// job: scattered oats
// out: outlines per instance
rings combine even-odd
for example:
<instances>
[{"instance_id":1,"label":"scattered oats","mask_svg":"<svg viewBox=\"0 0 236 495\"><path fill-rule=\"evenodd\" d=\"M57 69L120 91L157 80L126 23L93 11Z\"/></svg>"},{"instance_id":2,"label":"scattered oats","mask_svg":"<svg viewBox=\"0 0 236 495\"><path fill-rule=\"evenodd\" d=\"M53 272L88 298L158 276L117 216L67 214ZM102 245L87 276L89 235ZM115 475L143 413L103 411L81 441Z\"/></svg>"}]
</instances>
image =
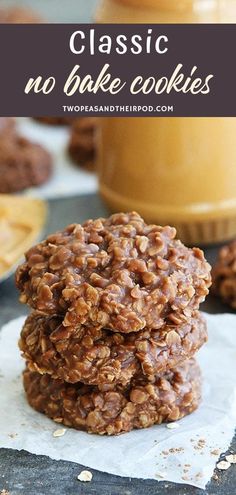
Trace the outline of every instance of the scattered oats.
<instances>
[{"instance_id":1,"label":"scattered oats","mask_svg":"<svg viewBox=\"0 0 236 495\"><path fill-rule=\"evenodd\" d=\"M174 422L166 424L166 428L171 429L177 429L181 426L176 422Z\"/></svg>"},{"instance_id":2,"label":"scattered oats","mask_svg":"<svg viewBox=\"0 0 236 495\"><path fill-rule=\"evenodd\" d=\"M9 491L4 489L0 492L0 495L10 495Z\"/></svg>"},{"instance_id":3,"label":"scattered oats","mask_svg":"<svg viewBox=\"0 0 236 495\"><path fill-rule=\"evenodd\" d=\"M212 454L210 455L219 456L220 452L220 450L219 449L215 449L210 452Z\"/></svg>"},{"instance_id":4,"label":"scattered oats","mask_svg":"<svg viewBox=\"0 0 236 495\"><path fill-rule=\"evenodd\" d=\"M231 454L226 456L226 461L232 464L236 464L236 454Z\"/></svg>"},{"instance_id":5,"label":"scattered oats","mask_svg":"<svg viewBox=\"0 0 236 495\"><path fill-rule=\"evenodd\" d=\"M8 435L10 439L11 438L14 439L19 435L16 433L12 433Z\"/></svg>"},{"instance_id":6,"label":"scattered oats","mask_svg":"<svg viewBox=\"0 0 236 495\"><path fill-rule=\"evenodd\" d=\"M200 472L198 472L195 477L197 479L204 477L202 476L204 475Z\"/></svg>"},{"instance_id":7,"label":"scattered oats","mask_svg":"<svg viewBox=\"0 0 236 495\"><path fill-rule=\"evenodd\" d=\"M58 429L53 432L53 437L59 437L63 436L66 432L66 429L64 428L60 429Z\"/></svg>"},{"instance_id":8,"label":"scattered oats","mask_svg":"<svg viewBox=\"0 0 236 495\"><path fill-rule=\"evenodd\" d=\"M167 451L162 451L162 455L167 456L169 455L169 452Z\"/></svg>"},{"instance_id":9,"label":"scattered oats","mask_svg":"<svg viewBox=\"0 0 236 495\"><path fill-rule=\"evenodd\" d=\"M186 464L183 466L187 468L188 466L190 469L191 465L192 464Z\"/></svg>"},{"instance_id":10,"label":"scattered oats","mask_svg":"<svg viewBox=\"0 0 236 495\"><path fill-rule=\"evenodd\" d=\"M186 476L182 476L182 479L185 481L189 481L189 477L185 475Z\"/></svg>"},{"instance_id":11,"label":"scattered oats","mask_svg":"<svg viewBox=\"0 0 236 495\"><path fill-rule=\"evenodd\" d=\"M77 479L82 482L91 482L93 476L91 472L87 470L83 470L78 476Z\"/></svg>"},{"instance_id":12,"label":"scattered oats","mask_svg":"<svg viewBox=\"0 0 236 495\"><path fill-rule=\"evenodd\" d=\"M166 477L166 473L164 472L157 472L156 474L156 478L157 477L164 479Z\"/></svg>"},{"instance_id":13,"label":"scattered oats","mask_svg":"<svg viewBox=\"0 0 236 495\"><path fill-rule=\"evenodd\" d=\"M174 454L180 453L185 451L184 450L183 447L178 447L176 448L171 448L169 449L169 453Z\"/></svg>"},{"instance_id":14,"label":"scattered oats","mask_svg":"<svg viewBox=\"0 0 236 495\"><path fill-rule=\"evenodd\" d=\"M230 462L226 461L222 460L224 461L220 461L216 466L219 470L225 470L229 469L231 465Z\"/></svg>"}]
</instances>

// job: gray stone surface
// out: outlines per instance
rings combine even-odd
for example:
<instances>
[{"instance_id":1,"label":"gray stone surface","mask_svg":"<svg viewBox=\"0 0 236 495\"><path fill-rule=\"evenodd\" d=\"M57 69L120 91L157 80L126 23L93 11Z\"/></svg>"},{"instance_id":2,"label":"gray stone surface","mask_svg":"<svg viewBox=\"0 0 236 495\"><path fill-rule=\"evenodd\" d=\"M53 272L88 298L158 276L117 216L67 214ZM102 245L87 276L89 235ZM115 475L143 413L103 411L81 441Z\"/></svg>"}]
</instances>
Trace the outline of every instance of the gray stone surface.
<instances>
[{"instance_id":1,"label":"gray stone surface","mask_svg":"<svg viewBox=\"0 0 236 495\"><path fill-rule=\"evenodd\" d=\"M199 495L205 493L211 495L236 495L236 465L232 466L227 472L217 473L220 479L211 481L206 492L190 487L163 482L135 480L113 476L92 470L93 474L93 479L91 483L83 484L76 480L82 467L77 464L61 461L54 461L44 456L36 456L23 451L19 452L12 450L0 449L0 494L3 489L9 490L10 495L75 495L79 494L92 495ZM81 222L90 217L97 217L108 213L97 195L51 201L48 221L44 234L54 231L63 227L67 224L75 222ZM0 326L9 320L25 313L25 308L18 303L18 295L14 285L13 276L0 285ZM207 311L215 313L229 310L214 299L210 297L203 307ZM216 255L217 249L208 249L206 253L209 261L213 261ZM235 438L231 448L236 451L236 440Z\"/></svg>"}]
</instances>

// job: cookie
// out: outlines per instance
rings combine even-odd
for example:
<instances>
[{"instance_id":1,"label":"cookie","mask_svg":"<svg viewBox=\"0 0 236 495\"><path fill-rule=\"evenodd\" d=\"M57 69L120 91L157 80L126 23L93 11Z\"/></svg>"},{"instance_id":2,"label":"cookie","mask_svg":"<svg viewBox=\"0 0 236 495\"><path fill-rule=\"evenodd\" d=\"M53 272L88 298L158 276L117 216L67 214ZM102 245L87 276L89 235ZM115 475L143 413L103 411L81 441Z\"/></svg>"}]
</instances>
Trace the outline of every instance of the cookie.
<instances>
[{"instance_id":1,"label":"cookie","mask_svg":"<svg viewBox=\"0 0 236 495\"><path fill-rule=\"evenodd\" d=\"M92 325L100 325L116 332L127 333L141 330L145 328L160 329L166 322L178 324L189 319L193 310L197 309L208 293L208 289L211 283L210 266L204 258L203 252L197 248L190 249L184 246L180 241L175 239L176 232L174 228L148 225L136 212L116 214L107 219L89 220L82 225L74 224L61 231L47 237L45 241L33 247L26 254L26 261L18 269L16 275L16 284L21 293L20 301L45 314L62 315L64 326L75 326L79 324Z\"/></svg>"},{"instance_id":2,"label":"cookie","mask_svg":"<svg viewBox=\"0 0 236 495\"><path fill-rule=\"evenodd\" d=\"M13 118L7 117L0 117L0 138L4 136L6 136L6 137L11 134L15 131L15 121Z\"/></svg>"},{"instance_id":3,"label":"cookie","mask_svg":"<svg viewBox=\"0 0 236 495\"><path fill-rule=\"evenodd\" d=\"M144 428L165 422L178 420L197 409L201 396L201 374L198 366L194 359L186 362L172 371L162 376L157 377L153 383L147 383L142 376L133 379L128 387L104 391L99 391L97 387L90 386L79 383L72 385L58 379L56 380L46 374L42 376L38 373L27 370L24 373L24 386L29 404L36 410L46 415L58 423L81 430L87 431L91 433L114 435L129 431L135 428Z\"/></svg>"},{"instance_id":4,"label":"cookie","mask_svg":"<svg viewBox=\"0 0 236 495\"><path fill-rule=\"evenodd\" d=\"M72 328L63 326L59 317L46 317L33 312L27 319L21 333L19 345L29 369L43 374L48 373L54 378L58 378L71 383L81 382L91 385L96 385L100 388L109 385L127 385L131 379L142 373L147 380L153 381L156 375L164 372L175 367L181 362L192 357L207 340L207 332L205 320L197 311L190 320L179 325L169 324L164 325L161 330L151 330L145 329L141 331L128 334L115 333L97 326Z\"/></svg>"},{"instance_id":5,"label":"cookie","mask_svg":"<svg viewBox=\"0 0 236 495\"><path fill-rule=\"evenodd\" d=\"M43 147L38 144L32 143L29 140L19 136L16 132L0 132L0 193L9 193L21 191L29 187L43 184L50 178L52 171L52 160L50 155Z\"/></svg>"},{"instance_id":6,"label":"cookie","mask_svg":"<svg viewBox=\"0 0 236 495\"><path fill-rule=\"evenodd\" d=\"M212 271L213 284L212 287L212 292L221 298L223 302L224 302L230 306L234 309L236 309L236 240L225 246L220 250L217 261Z\"/></svg>"},{"instance_id":7,"label":"cookie","mask_svg":"<svg viewBox=\"0 0 236 495\"><path fill-rule=\"evenodd\" d=\"M96 149L96 144L95 140L97 127L98 123L98 119L94 117L82 117L75 120L71 128L71 134L69 143L68 148L68 152L73 161L79 165L91 170L95 169Z\"/></svg>"}]
</instances>

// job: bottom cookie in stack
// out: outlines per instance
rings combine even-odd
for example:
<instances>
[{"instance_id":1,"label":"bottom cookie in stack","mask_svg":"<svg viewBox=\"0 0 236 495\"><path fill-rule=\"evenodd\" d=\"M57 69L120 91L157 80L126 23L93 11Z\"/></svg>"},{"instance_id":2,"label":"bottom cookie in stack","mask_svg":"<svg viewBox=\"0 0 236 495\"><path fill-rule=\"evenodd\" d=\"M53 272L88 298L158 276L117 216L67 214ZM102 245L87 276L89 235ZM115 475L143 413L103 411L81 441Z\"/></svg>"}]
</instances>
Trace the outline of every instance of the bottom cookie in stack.
<instances>
[{"instance_id":1,"label":"bottom cookie in stack","mask_svg":"<svg viewBox=\"0 0 236 495\"><path fill-rule=\"evenodd\" d=\"M72 124L70 133L70 139L68 147L68 152L73 161L77 164L84 167L88 170L95 170L96 152L96 133L98 125L98 118L94 117L82 117L74 120L73 124Z\"/></svg>"},{"instance_id":2,"label":"bottom cookie in stack","mask_svg":"<svg viewBox=\"0 0 236 495\"><path fill-rule=\"evenodd\" d=\"M27 368L24 373L24 386L29 404L36 410L46 415L58 423L91 433L114 435L129 431L135 428L145 428L155 424L159 424L180 419L196 410L201 398L201 375L199 367L194 358L186 361L172 370L156 377L155 381L151 383L141 374L132 379L129 385L125 387L118 386L106 391L100 391L97 386L85 385L81 383L70 384L58 379L54 379L48 374L42 375Z\"/></svg>"}]
</instances>

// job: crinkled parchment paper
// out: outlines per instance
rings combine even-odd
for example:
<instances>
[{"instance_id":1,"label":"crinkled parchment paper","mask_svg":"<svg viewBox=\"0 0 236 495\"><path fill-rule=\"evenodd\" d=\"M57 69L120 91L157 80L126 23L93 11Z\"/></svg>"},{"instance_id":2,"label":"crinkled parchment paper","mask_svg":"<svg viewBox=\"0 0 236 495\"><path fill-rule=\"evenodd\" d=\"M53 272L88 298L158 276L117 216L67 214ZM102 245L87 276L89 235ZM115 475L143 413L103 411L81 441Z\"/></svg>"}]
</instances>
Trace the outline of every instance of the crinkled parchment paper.
<instances>
[{"instance_id":1,"label":"crinkled parchment paper","mask_svg":"<svg viewBox=\"0 0 236 495\"><path fill-rule=\"evenodd\" d=\"M211 478L219 453L226 451L233 437L236 419L236 315L206 315L209 329L209 342L200 352L198 358L204 375L204 392L202 404L198 411L178 422L179 428L170 430L164 425L136 431L116 437L102 437L68 429L63 437L54 438L53 433L59 426L30 408L26 402L21 382L21 374L24 364L17 347L17 341L24 318L19 318L10 322L4 326L0 334L0 389L1 403L0 446L15 449L24 449L35 454L47 455L54 459L62 459L80 463L88 467L122 476L141 478L149 478L189 484L203 488Z\"/></svg>"}]
</instances>

